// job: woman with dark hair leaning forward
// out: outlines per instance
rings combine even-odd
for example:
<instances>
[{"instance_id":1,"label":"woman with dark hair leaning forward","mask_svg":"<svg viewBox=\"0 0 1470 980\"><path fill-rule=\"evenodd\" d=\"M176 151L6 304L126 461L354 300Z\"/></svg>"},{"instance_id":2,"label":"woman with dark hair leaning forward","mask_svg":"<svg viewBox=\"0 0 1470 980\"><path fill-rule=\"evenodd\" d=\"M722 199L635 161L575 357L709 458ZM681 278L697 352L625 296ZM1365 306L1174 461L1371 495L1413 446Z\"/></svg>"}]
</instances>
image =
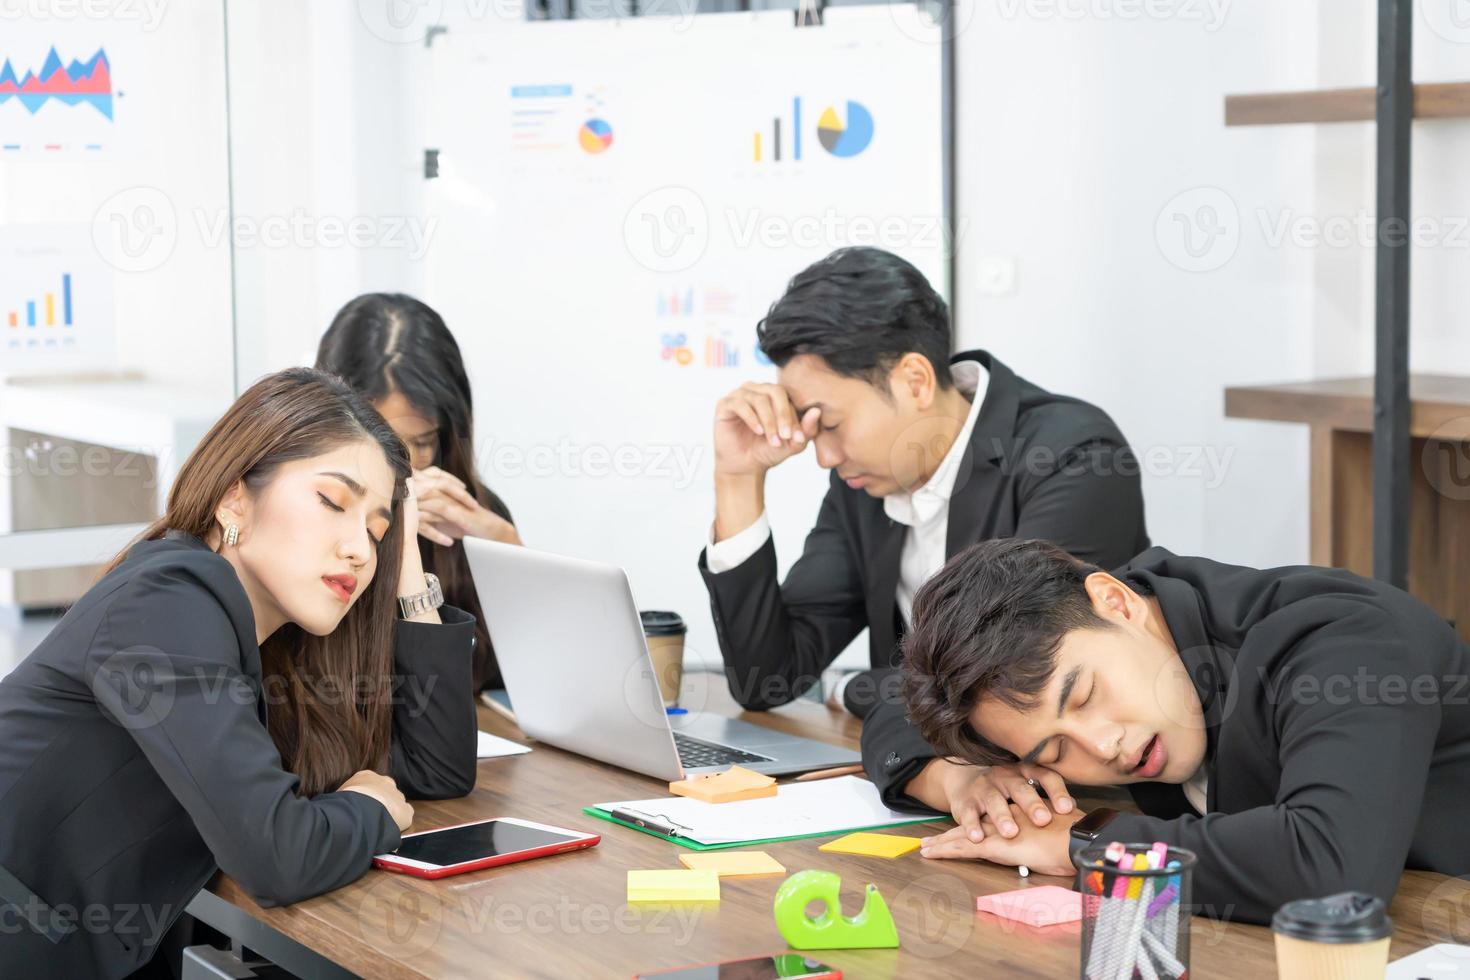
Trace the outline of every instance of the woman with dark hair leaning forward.
<instances>
[{"instance_id":1,"label":"woman with dark hair leaning forward","mask_svg":"<svg viewBox=\"0 0 1470 980\"><path fill-rule=\"evenodd\" d=\"M437 312L417 299L402 294L370 293L352 299L337 313L320 343L316 367L340 376L370 400L407 445L421 514L419 550L424 569L439 578L446 600L476 618L475 691L503 686L461 540L465 535L518 545L522 543L506 504L480 480L474 457L472 393L458 344Z\"/></svg>"},{"instance_id":2,"label":"woman with dark hair leaning forward","mask_svg":"<svg viewBox=\"0 0 1470 980\"><path fill-rule=\"evenodd\" d=\"M342 886L366 872L374 855L396 848L414 813L404 797L441 798L467 794L476 780L475 721L470 691L474 621L429 590L413 541L418 521L403 444L367 402L337 378L307 368L267 376L246 392L209 431L178 474L164 515L118 558L31 655L0 683L0 891L0 976L125 977L149 962L165 932L218 868L227 872L264 905L288 904Z\"/></svg>"}]
</instances>

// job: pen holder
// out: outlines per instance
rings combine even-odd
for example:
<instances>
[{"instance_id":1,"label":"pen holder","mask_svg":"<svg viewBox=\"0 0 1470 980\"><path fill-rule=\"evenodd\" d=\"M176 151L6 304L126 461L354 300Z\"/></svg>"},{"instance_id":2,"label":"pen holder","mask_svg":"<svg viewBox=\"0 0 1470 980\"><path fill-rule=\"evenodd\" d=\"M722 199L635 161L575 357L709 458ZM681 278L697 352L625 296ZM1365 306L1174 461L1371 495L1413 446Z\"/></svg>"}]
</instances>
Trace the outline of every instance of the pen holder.
<instances>
[{"instance_id":1,"label":"pen holder","mask_svg":"<svg viewBox=\"0 0 1470 980\"><path fill-rule=\"evenodd\" d=\"M1077 870L1076 888L1082 897L1080 975L1083 980L1129 980L1136 975L1146 980L1177 980L1188 973L1191 876L1197 858L1189 850L1170 848L1162 851L1162 866L1150 867L1147 862L1151 851L1164 845L1133 844L1084 847L1072 857Z\"/></svg>"}]
</instances>

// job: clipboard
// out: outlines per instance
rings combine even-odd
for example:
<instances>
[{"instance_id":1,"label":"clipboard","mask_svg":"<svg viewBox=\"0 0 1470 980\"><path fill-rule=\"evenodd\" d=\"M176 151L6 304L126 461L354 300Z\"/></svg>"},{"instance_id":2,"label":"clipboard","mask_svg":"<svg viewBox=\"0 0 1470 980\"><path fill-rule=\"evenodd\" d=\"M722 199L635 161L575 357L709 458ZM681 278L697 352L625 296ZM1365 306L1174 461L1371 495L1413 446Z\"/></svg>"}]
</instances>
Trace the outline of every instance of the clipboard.
<instances>
[{"instance_id":1,"label":"clipboard","mask_svg":"<svg viewBox=\"0 0 1470 980\"><path fill-rule=\"evenodd\" d=\"M590 806L581 809L584 814L666 840L693 851L709 851L749 847L794 840L841 836L857 830L879 830L912 825L916 823L950 819L942 816L917 817L912 820L851 829L781 837L707 844L682 836L690 830L657 815L622 808L612 811Z\"/></svg>"}]
</instances>

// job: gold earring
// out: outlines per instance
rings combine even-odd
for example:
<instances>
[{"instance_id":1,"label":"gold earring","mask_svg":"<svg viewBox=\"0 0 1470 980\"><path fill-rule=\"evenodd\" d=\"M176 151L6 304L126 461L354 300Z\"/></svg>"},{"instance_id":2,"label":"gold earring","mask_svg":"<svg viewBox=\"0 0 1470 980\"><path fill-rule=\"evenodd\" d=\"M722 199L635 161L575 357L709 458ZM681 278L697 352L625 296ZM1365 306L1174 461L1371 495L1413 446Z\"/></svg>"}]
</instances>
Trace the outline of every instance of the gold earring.
<instances>
[{"instance_id":1,"label":"gold earring","mask_svg":"<svg viewBox=\"0 0 1470 980\"><path fill-rule=\"evenodd\" d=\"M237 525L233 524L228 524L225 535L225 543L228 547L237 545L239 536L239 529Z\"/></svg>"}]
</instances>

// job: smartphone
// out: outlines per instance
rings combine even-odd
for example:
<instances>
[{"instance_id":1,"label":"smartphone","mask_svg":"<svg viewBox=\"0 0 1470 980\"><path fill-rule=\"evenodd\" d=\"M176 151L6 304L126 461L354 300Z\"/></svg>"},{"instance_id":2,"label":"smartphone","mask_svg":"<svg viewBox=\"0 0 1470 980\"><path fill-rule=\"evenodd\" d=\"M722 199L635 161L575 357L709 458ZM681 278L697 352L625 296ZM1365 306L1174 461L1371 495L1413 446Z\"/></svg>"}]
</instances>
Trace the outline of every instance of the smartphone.
<instances>
[{"instance_id":1,"label":"smartphone","mask_svg":"<svg viewBox=\"0 0 1470 980\"><path fill-rule=\"evenodd\" d=\"M401 846L393 852L374 856L373 865L383 869L433 879L594 846L600 842L601 836L513 818L496 818L402 836Z\"/></svg>"},{"instance_id":2,"label":"smartphone","mask_svg":"<svg viewBox=\"0 0 1470 980\"><path fill-rule=\"evenodd\" d=\"M800 953L782 953L745 959L677 968L670 970L639 974L633 980L650 980L655 977L664 980L841 980L842 972Z\"/></svg>"}]
</instances>

